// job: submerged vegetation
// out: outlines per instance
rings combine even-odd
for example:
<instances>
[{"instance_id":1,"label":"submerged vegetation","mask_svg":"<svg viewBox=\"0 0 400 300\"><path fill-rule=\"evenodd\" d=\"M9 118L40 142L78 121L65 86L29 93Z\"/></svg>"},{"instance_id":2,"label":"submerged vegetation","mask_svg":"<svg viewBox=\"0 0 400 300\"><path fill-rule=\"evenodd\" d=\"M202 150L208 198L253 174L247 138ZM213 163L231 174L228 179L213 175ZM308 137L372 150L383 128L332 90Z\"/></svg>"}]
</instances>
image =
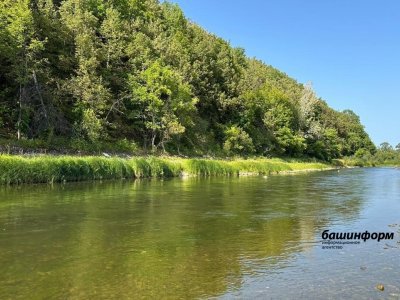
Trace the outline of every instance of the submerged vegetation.
<instances>
[{"instance_id":1,"label":"submerged vegetation","mask_svg":"<svg viewBox=\"0 0 400 300\"><path fill-rule=\"evenodd\" d=\"M63 148L94 153L100 149L132 152L182 154L196 156L207 154L214 156L269 156L312 157L325 160L354 155L360 148L372 153L375 149L356 114L349 110L335 111L313 92L311 85L303 85L280 71L255 59L246 57L243 49L231 47L229 43L187 20L178 5L154 0L37 0L1 0L0 6L0 136L5 144L37 145L47 149L58 144ZM193 167L202 169L201 164L193 162ZM86 171L88 177L99 176Z\"/></svg>"},{"instance_id":2,"label":"submerged vegetation","mask_svg":"<svg viewBox=\"0 0 400 300\"><path fill-rule=\"evenodd\" d=\"M326 164L317 162L307 162L285 161L281 159L227 160L195 159L147 157L142 157L126 159L122 158L90 157L54 156L45 156L29 157L0 155L0 184L45 183L107 179L125 179L159 177L196 176L237 176L241 174L266 174L308 169L325 169L331 166Z\"/></svg>"}]
</instances>

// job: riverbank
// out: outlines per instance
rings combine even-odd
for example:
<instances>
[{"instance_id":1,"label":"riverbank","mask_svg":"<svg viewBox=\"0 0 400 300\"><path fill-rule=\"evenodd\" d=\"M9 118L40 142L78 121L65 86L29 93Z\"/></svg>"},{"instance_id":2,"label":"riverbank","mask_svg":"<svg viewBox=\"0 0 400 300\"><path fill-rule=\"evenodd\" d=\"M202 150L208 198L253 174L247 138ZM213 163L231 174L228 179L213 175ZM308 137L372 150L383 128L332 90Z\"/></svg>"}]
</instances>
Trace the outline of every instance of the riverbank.
<instances>
[{"instance_id":1,"label":"riverbank","mask_svg":"<svg viewBox=\"0 0 400 300\"><path fill-rule=\"evenodd\" d=\"M0 155L0 184L45 183L113 179L157 178L187 176L233 176L278 174L287 172L291 173L299 171L324 170L335 168L335 166L326 163L316 162L286 161L282 159L246 159L224 160L189 158L163 157L143 157L127 158L88 156L79 157L75 156L41 156L31 157L7 155Z\"/></svg>"},{"instance_id":2,"label":"riverbank","mask_svg":"<svg viewBox=\"0 0 400 300\"><path fill-rule=\"evenodd\" d=\"M340 159L340 163L346 166L357 167L400 167L400 158L395 157L388 159L383 159L372 157L365 158L361 157L346 157L342 159Z\"/></svg>"}]
</instances>

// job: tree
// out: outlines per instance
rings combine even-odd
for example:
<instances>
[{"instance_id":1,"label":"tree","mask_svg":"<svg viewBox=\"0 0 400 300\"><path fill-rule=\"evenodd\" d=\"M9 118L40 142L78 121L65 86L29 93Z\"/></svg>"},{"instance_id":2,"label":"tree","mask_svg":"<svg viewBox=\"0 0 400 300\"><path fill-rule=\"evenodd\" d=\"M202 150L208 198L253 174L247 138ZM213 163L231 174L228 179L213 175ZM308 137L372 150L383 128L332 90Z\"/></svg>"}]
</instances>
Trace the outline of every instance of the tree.
<instances>
[{"instance_id":1,"label":"tree","mask_svg":"<svg viewBox=\"0 0 400 300\"><path fill-rule=\"evenodd\" d=\"M40 102L40 106L42 118L48 122L48 117L47 112L38 81L37 73L43 63L42 54L44 49L45 41L39 40L35 28L33 11L29 0L19 0L15 1L5 0L0 2L0 22L2 29L0 35L2 59L5 60L8 66L5 76L7 76L12 87L18 91L14 95L16 96L14 104L11 106L16 107L17 119L16 123L17 139L21 138L23 131L29 130L30 121L34 109L33 104L37 98Z\"/></svg>"},{"instance_id":2,"label":"tree","mask_svg":"<svg viewBox=\"0 0 400 300\"><path fill-rule=\"evenodd\" d=\"M67 84L66 88L75 100L75 111L77 118L75 125L76 132L85 136L92 140L99 137L102 131L106 109L111 95L108 88L104 84L102 76L97 73L100 66L102 54L100 45L101 41L97 34L99 31L99 20L90 8L90 3L85 1L73 0L67 0L62 3L60 11L63 21L71 31L74 37L76 46L75 55L78 65L76 73Z\"/></svg>"},{"instance_id":3,"label":"tree","mask_svg":"<svg viewBox=\"0 0 400 300\"><path fill-rule=\"evenodd\" d=\"M197 99L192 96L192 93L189 85L183 82L181 77L170 68L162 66L160 62L156 61L147 69L142 72L138 77L130 76L130 81L132 92L132 102L136 103L140 109L136 113L134 117L142 120L144 126L147 130L144 139L146 141L150 140L152 150L155 151L160 145L165 152L165 145L173 136L183 134L187 126L192 126L193 124L191 116L196 110L195 104L197 103Z\"/></svg>"},{"instance_id":4,"label":"tree","mask_svg":"<svg viewBox=\"0 0 400 300\"><path fill-rule=\"evenodd\" d=\"M254 152L254 148L251 137L241 128L234 126L230 126L225 132L226 137L224 142L223 149L229 154L238 154L245 155L250 154Z\"/></svg>"},{"instance_id":5,"label":"tree","mask_svg":"<svg viewBox=\"0 0 400 300\"><path fill-rule=\"evenodd\" d=\"M301 153L305 148L304 139L295 133L298 122L294 107L285 94L274 88L271 88L266 85L264 88L264 96L267 102L267 110L265 111L263 121L265 125L272 133L275 139L275 145L276 143L275 151L279 154L283 154L292 155Z\"/></svg>"},{"instance_id":6,"label":"tree","mask_svg":"<svg viewBox=\"0 0 400 300\"><path fill-rule=\"evenodd\" d=\"M330 161L332 159L340 157L341 150L341 146L340 139L338 136L337 130L333 128L325 128L320 139L313 140L309 141L308 149L307 150L309 155L318 158L322 160Z\"/></svg>"},{"instance_id":7,"label":"tree","mask_svg":"<svg viewBox=\"0 0 400 300\"><path fill-rule=\"evenodd\" d=\"M388 142L384 142L380 144L380 149L381 151L385 151L387 152L393 150L393 148Z\"/></svg>"},{"instance_id":8,"label":"tree","mask_svg":"<svg viewBox=\"0 0 400 300\"><path fill-rule=\"evenodd\" d=\"M319 135L318 129L318 123L315 119L316 116L315 113L316 106L319 101L314 91L313 91L311 83L309 83L304 86L301 97L299 103L299 118L300 128L304 131L306 136L309 135Z\"/></svg>"}]
</instances>

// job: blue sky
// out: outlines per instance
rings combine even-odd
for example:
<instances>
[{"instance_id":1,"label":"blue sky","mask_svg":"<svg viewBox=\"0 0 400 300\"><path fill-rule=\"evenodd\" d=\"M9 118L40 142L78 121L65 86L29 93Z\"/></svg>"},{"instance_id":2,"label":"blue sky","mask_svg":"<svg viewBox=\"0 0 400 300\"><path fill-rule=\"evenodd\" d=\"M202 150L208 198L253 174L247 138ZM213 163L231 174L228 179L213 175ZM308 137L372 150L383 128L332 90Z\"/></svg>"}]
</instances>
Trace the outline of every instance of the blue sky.
<instances>
[{"instance_id":1,"label":"blue sky","mask_svg":"<svg viewBox=\"0 0 400 300\"><path fill-rule=\"evenodd\" d=\"M338 110L351 109L358 114L375 144L387 141L394 146L400 143L400 2L396 0L308 0L304 1L292 0L174 0L183 10L187 17L207 30L229 41L232 45L244 48L248 56L256 57L286 73L300 82L304 83L311 81L317 94L328 102L330 106Z\"/></svg>"}]
</instances>

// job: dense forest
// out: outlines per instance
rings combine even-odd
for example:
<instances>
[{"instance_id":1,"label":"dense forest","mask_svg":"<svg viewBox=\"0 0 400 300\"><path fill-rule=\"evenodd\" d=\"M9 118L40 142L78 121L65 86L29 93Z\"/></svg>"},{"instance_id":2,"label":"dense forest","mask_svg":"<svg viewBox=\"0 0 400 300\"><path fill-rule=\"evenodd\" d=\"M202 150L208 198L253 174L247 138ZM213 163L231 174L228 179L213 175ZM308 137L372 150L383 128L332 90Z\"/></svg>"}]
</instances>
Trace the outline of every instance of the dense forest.
<instances>
[{"instance_id":1,"label":"dense forest","mask_svg":"<svg viewBox=\"0 0 400 300\"><path fill-rule=\"evenodd\" d=\"M206 31L186 18L178 5L154 0L0 0L0 137L9 140L42 140L50 144L62 141L67 145L75 145L107 143L118 145L131 145L148 152L162 152L196 155L242 155L312 157L327 160L357 153L375 153L375 148L356 114L349 110L338 112L329 107L326 102L317 96L309 84L303 85L280 71L256 59L246 57L243 49L233 47L226 41Z\"/></svg>"}]
</instances>

